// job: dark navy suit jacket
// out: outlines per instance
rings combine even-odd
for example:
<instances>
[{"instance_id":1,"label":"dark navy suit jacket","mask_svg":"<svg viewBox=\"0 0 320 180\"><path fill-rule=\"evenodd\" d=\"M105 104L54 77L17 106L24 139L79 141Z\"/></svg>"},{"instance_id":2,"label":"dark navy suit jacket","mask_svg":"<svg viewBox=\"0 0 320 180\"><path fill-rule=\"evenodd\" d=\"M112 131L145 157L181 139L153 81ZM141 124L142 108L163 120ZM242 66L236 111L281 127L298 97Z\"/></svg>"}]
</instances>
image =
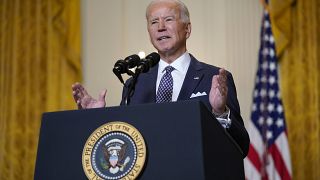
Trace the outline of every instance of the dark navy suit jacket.
<instances>
[{"instance_id":1,"label":"dark navy suit jacket","mask_svg":"<svg viewBox=\"0 0 320 180\"><path fill-rule=\"evenodd\" d=\"M177 101L189 100L192 93L196 94L198 92L202 93L206 92L207 95L193 98L191 99L198 99L206 105L211 112L212 110L209 100L209 94L211 87L212 79L213 75L219 74L219 68L214 66L203 63L194 58L191 54L191 61L179 95ZM237 98L236 88L231 73L227 72L228 92L227 105L230 110L230 117L232 121L231 127L227 129L227 130L241 148L244 154L244 158L247 155L249 146L249 137L247 132L244 126L243 120L240 114L240 109L239 104ZM151 68L149 72L141 74L138 79L136 84L134 93L131 99L130 104L156 103L156 84L158 72L158 65L154 66L156 67ZM123 98L127 91L126 85L123 91ZM132 79L130 79L126 83L127 86Z\"/></svg>"}]
</instances>

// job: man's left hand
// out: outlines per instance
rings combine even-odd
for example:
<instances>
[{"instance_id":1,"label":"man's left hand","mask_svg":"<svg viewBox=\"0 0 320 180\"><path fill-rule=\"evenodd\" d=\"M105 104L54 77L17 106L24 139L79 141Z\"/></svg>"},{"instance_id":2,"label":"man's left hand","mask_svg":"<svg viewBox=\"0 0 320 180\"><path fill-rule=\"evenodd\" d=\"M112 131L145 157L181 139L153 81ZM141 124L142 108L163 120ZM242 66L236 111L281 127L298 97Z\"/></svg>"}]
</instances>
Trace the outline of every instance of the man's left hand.
<instances>
[{"instance_id":1,"label":"man's left hand","mask_svg":"<svg viewBox=\"0 0 320 180\"><path fill-rule=\"evenodd\" d=\"M217 115L219 115L225 112L227 97L228 92L227 79L227 71L224 69L220 69L218 75L214 75L212 78L212 83L210 92L209 96L209 100L212 108L212 112Z\"/></svg>"}]
</instances>

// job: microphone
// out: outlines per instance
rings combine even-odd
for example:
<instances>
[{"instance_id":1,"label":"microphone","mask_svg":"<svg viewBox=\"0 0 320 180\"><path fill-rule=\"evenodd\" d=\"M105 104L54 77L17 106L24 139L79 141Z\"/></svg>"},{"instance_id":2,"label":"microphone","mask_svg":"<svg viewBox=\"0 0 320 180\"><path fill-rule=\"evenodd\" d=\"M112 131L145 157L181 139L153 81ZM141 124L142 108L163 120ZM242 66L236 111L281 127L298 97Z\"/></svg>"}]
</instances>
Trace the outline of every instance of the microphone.
<instances>
[{"instance_id":1,"label":"microphone","mask_svg":"<svg viewBox=\"0 0 320 180\"><path fill-rule=\"evenodd\" d=\"M135 54L127 57L123 60L119 60L115 63L113 71L116 73L123 74L128 72L126 71L130 68L132 68L138 65L139 61L140 61L140 57L137 55Z\"/></svg>"},{"instance_id":2,"label":"microphone","mask_svg":"<svg viewBox=\"0 0 320 180\"><path fill-rule=\"evenodd\" d=\"M138 55L134 54L133 55L126 57L124 60L127 65L127 69L129 69L133 68L137 66L140 60L140 57Z\"/></svg>"},{"instance_id":3,"label":"microphone","mask_svg":"<svg viewBox=\"0 0 320 180\"><path fill-rule=\"evenodd\" d=\"M137 74L144 73L148 72L150 68L156 65L160 60L160 55L158 53L154 52L150 54L144 59L141 59L141 60L137 66L135 73Z\"/></svg>"},{"instance_id":4,"label":"microphone","mask_svg":"<svg viewBox=\"0 0 320 180\"><path fill-rule=\"evenodd\" d=\"M127 57L123 60L118 60L115 64L113 70L113 72L118 78L121 82L121 83L125 83L124 82L122 78L121 74L127 73L128 75L132 75L132 72L128 70L133 67L137 66L140 60L140 57L137 55L135 54Z\"/></svg>"}]
</instances>

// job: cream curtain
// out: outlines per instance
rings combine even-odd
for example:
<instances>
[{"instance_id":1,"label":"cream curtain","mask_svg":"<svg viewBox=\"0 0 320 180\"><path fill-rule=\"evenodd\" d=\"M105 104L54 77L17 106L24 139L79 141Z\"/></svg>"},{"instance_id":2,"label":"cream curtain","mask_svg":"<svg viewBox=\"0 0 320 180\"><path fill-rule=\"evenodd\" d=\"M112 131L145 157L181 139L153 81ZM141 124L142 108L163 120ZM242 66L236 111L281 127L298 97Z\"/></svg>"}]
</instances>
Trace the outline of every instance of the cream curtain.
<instances>
[{"instance_id":1,"label":"cream curtain","mask_svg":"<svg viewBox=\"0 0 320 180\"><path fill-rule=\"evenodd\" d=\"M71 94L71 83L81 80L80 51L80 4L79 0L1 0L0 3L0 180L33 179L34 170L41 116L43 112L69 109L75 108Z\"/></svg>"},{"instance_id":2,"label":"cream curtain","mask_svg":"<svg viewBox=\"0 0 320 180\"><path fill-rule=\"evenodd\" d=\"M275 32L276 45L280 45L277 49L280 57L281 75L281 86L283 99L286 113L285 113L288 126L288 133L291 152L291 156L293 171L293 179L302 180L314 180L319 179L320 175L320 72L320 0L271 0L271 4L270 8L272 16L274 32Z\"/></svg>"}]
</instances>

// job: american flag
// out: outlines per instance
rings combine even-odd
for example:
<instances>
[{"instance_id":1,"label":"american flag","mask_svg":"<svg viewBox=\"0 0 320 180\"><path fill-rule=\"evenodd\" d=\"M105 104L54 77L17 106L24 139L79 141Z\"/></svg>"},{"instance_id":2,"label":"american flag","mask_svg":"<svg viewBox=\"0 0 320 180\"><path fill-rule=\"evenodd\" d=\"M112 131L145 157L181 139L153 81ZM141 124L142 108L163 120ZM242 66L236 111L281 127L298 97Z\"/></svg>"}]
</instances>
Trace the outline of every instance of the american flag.
<instances>
[{"instance_id":1,"label":"american flag","mask_svg":"<svg viewBox=\"0 0 320 180\"><path fill-rule=\"evenodd\" d=\"M288 180L292 178L291 162L288 142L286 125L285 121L284 110L281 99L278 81L278 69L274 38L272 32L269 13L266 9L263 15L261 33L261 44L259 54L259 60L255 83L255 88L253 94L253 99L251 119L248 125L248 131L250 136L251 142L248 157L244 160L246 179L251 180Z\"/></svg>"}]
</instances>

